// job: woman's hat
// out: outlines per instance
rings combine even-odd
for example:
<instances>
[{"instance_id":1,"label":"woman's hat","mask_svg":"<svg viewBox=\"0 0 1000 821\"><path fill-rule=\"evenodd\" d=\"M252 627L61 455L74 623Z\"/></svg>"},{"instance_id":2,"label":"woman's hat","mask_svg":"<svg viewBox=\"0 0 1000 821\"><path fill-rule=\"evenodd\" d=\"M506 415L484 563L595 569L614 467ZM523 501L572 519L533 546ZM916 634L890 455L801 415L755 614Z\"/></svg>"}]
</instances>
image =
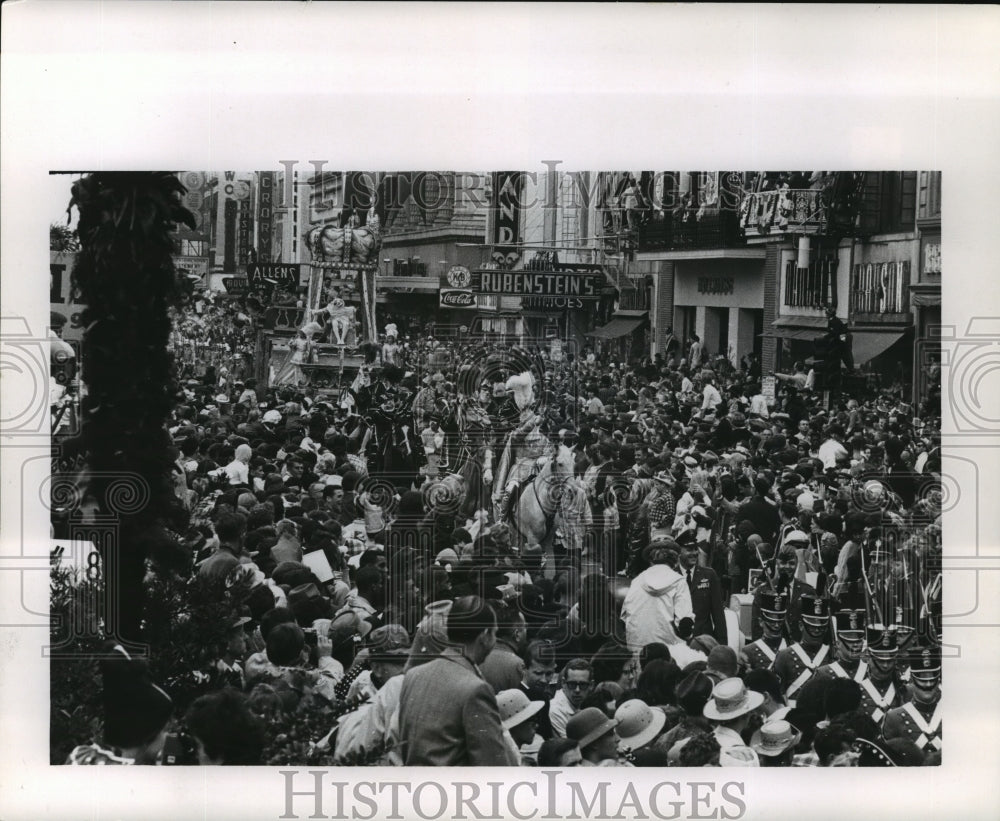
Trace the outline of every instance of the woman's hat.
<instances>
[{"instance_id":1,"label":"woman's hat","mask_svg":"<svg viewBox=\"0 0 1000 821\"><path fill-rule=\"evenodd\" d=\"M666 721L666 714L661 710L652 708L644 701L640 699L631 699L620 705L615 714L615 718L618 722L619 750L636 750L646 745L659 735Z\"/></svg>"},{"instance_id":2,"label":"woman's hat","mask_svg":"<svg viewBox=\"0 0 1000 821\"><path fill-rule=\"evenodd\" d=\"M519 725L536 714L547 704L543 701L537 700L533 701L528 699L527 695L520 689L508 689L497 694L496 699L503 728L508 730Z\"/></svg>"},{"instance_id":3,"label":"woman's hat","mask_svg":"<svg viewBox=\"0 0 1000 821\"><path fill-rule=\"evenodd\" d=\"M397 624L387 624L372 631L368 638L370 647L369 658L374 661L384 660L399 661L409 656L411 645L410 638L405 628Z\"/></svg>"},{"instance_id":4,"label":"woman's hat","mask_svg":"<svg viewBox=\"0 0 1000 821\"><path fill-rule=\"evenodd\" d=\"M797 731L790 723L784 720L770 720L761 727L752 737L750 745L758 754L768 757L774 757L780 755L790 748L796 747L801 738L801 732Z\"/></svg>"},{"instance_id":5,"label":"woman's hat","mask_svg":"<svg viewBox=\"0 0 1000 821\"><path fill-rule=\"evenodd\" d=\"M569 719L566 725L566 737L577 742L581 750L590 744L614 730L618 723L617 719L609 719L603 711L596 707L589 707L578 712Z\"/></svg>"},{"instance_id":6,"label":"woman's hat","mask_svg":"<svg viewBox=\"0 0 1000 821\"><path fill-rule=\"evenodd\" d=\"M704 717L716 721L726 721L737 718L759 708L764 701L764 695L748 689L742 679L736 678L724 679L713 688L711 699L706 703L703 713Z\"/></svg>"}]
</instances>

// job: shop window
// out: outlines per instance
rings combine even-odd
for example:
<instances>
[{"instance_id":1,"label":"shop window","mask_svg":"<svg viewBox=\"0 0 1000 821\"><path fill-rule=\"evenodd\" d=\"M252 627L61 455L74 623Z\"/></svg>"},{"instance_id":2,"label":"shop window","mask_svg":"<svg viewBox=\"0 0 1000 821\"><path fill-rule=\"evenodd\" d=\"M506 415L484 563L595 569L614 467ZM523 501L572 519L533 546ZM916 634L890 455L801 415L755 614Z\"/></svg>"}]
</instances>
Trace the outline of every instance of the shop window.
<instances>
[{"instance_id":1,"label":"shop window","mask_svg":"<svg viewBox=\"0 0 1000 821\"><path fill-rule=\"evenodd\" d=\"M789 260L786 264L784 283L784 305L790 307L821 308L828 304L837 305L836 276L838 261L834 256L811 261L809 268L800 269L794 260Z\"/></svg>"},{"instance_id":2,"label":"shop window","mask_svg":"<svg viewBox=\"0 0 1000 821\"><path fill-rule=\"evenodd\" d=\"M866 176L862 204L861 229L864 234L908 232L914 229L917 210L917 196L918 176L917 172L868 172Z\"/></svg>"},{"instance_id":3,"label":"shop window","mask_svg":"<svg viewBox=\"0 0 1000 821\"><path fill-rule=\"evenodd\" d=\"M919 173L918 218L922 220L939 219L941 215L941 172L930 172L924 171Z\"/></svg>"}]
</instances>

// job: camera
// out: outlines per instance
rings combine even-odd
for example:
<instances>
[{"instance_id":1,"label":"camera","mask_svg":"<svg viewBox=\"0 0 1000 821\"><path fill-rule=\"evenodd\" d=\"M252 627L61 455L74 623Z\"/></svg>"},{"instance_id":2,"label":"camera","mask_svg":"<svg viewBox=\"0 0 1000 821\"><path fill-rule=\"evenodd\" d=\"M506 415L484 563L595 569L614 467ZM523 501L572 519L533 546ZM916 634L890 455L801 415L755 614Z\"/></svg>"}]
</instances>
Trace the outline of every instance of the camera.
<instances>
[{"instance_id":1,"label":"camera","mask_svg":"<svg viewBox=\"0 0 1000 821\"><path fill-rule=\"evenodd\" d=\"M196 743L192 737L186 733L179 732L168 733L165 739L161 756L161 765L176 765L180 766L198 764L197 747Z\"/></svg>"}]
</instances>

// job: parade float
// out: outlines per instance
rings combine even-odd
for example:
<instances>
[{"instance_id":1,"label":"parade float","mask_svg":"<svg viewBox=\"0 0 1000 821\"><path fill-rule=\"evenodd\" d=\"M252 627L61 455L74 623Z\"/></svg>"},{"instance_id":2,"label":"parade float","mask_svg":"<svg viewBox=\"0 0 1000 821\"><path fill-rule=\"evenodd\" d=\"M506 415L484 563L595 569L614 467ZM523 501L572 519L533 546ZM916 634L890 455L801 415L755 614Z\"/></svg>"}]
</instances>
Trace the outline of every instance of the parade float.
<instances>
[{"instance_id":1,"label":"parade float","mask_svg":"<svg viewBox=\"0 0 1000 821\"><path fill-rule=\"evenodd\" d=\"M272 304L265 310L263 327L258 335L256 361L260 364L258 378L269 386L311 387L326 396L339 396L351 385L371 355L365 343L373 343L378 338L375 323L375 277L382 238L379 219L372 208L365 225L359 225L356 216L344 227L329 225L316 227L304 237L312 259L304 265L269 266L275 270L261 272L277 280L276 292L297 295L284 300L285 304Z\"/></svg>"}]
</instances>

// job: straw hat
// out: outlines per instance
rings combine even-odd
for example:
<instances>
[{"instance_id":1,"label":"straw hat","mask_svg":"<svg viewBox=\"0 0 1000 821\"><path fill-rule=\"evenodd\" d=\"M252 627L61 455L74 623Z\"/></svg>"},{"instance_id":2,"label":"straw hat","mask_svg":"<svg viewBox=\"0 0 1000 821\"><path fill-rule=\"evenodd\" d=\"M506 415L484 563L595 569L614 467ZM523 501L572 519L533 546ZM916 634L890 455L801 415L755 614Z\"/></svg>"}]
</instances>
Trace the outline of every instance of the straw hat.
<instances>
[{"instance_id":1,"label":"straw hat","mask_svg":"<svg viewBox=\"0 0 1000 821\"><path fill-rule=\"evenodd\" d=\"M666 715L662 710L654 709L641 699L631 699L620 705L615 714L615 718L618 722L619 750L636 750L644 746L654 739L661 731L666 721Z\"/></svg>"},{"instance_id":2,"label":"straw hat","mask_svg":"<svg viewBox=\"0 0 1000 821\"><path fill-rule=\"evenodd\" d=\"M540 700L531 701L521 689L508 689L497 694L496 699L503 728L508 730L524 722L536 714L545 706L545 702Z\"/></svg>"},{"instance_id":3,"label":"straw hat","mask_svg":"<svg viewBox=\"0 0 1000 821\"><path fill-rule=\"evenodd\" d=\"M704 717L716 721L729 721L758 709L764 701L764 695L748 689L743 681L738 678L730 678L719 682L713 690L711 699L706 703L703 712Z\"/></svg>"},{"instance_id":4,"label":"straw hat","mask_svg":"<svg viewBox=\"0 0 1000 821\"><path fill-rule=\"evenodd\" d=\"M796 746L801 738L801 732L797 731L790 723L784 720L769 720L753 735L750 745L759 755L770 757L779 756L790 748Z\"/></svg>"}]
</instances>

